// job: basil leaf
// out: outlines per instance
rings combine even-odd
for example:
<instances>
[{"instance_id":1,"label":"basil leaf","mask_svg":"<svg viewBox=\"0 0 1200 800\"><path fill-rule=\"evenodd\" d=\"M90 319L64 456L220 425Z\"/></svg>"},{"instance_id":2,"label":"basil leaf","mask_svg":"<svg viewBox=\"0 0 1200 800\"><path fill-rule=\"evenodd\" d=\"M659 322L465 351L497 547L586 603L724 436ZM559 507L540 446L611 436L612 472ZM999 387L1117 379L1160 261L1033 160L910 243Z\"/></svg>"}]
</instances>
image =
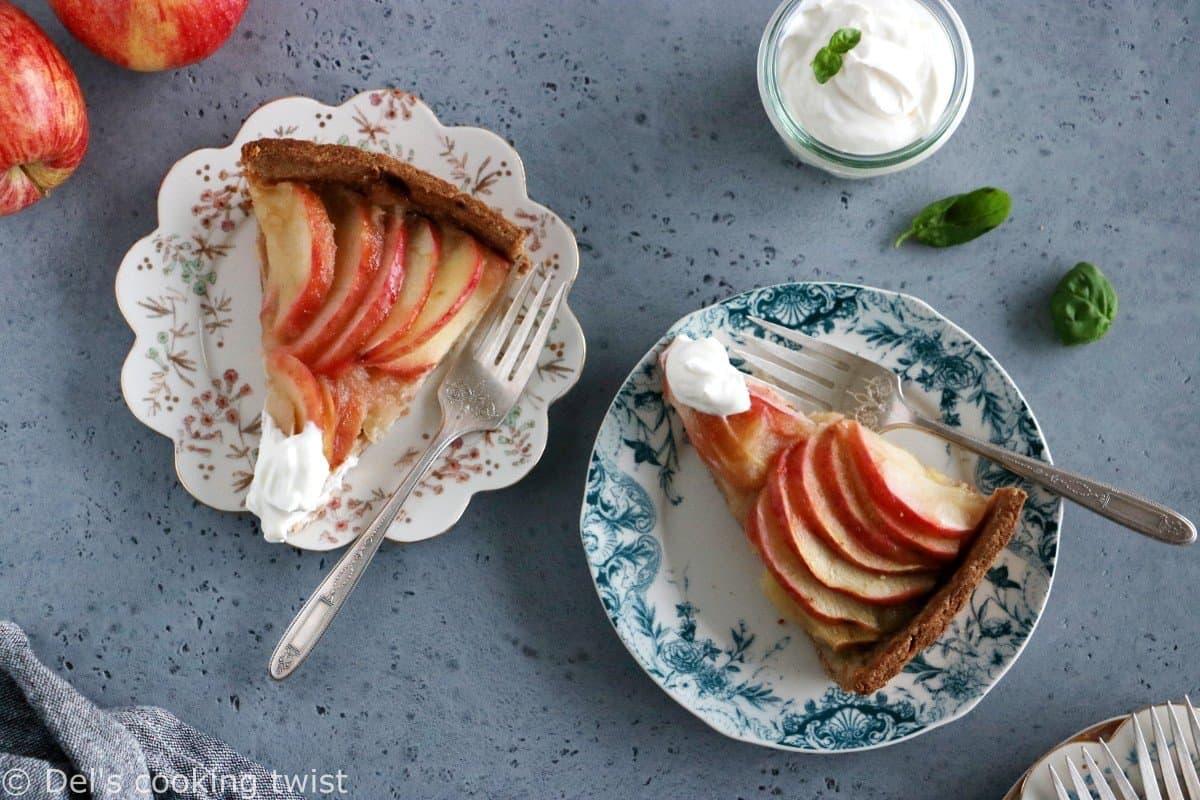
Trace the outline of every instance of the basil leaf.
<instances>
[{"instance_id":1,"label":"basil leaf","mask_svg":"<svg viewBox=\"0 0 1200 800\"><path fill-rule=\"evenodd\" d=\"M834 32L830 39L829 44L818 51L811 64L816 79L820 84L824 84L840 71L843 65L842 56L859 44L862 34L860 30L852 28L842 28Z\"/></svg>"},{"instance_id":2,"label":"basil leaf","mask_svg":"<svg viewBox=\"0 0 1200 800\"><path fill-rule=\"evenodd\" d=\"M845 54L858 45L861 40L862 34L860 30L853 28L842 28L834 32L830 39L828 48L838 54Z\"/></svg>"},{"instance_id":3,"label":"basil leaf","mask_svg":"<svg viewBox=\"0 0 1200 800\"><path fill-rule=\"evenodd\" d=\"M1116 315L1118 306L1117 295L1112 285L1100 270L1089 263L1081 262L1067 272L1058 285L1051 299L1050 309L1056 333L1064 344L1071 345L1087 343L1098 340L1107 333Z\"/></svg>"},{"instance_id":4,"label":"basil leaf","mask_svg":"<svg viewBox=\"0 0 1200 800\"><path fill-rule=\"evenodd\" d=\"M1002 190L991 187L984 187L968 193L951 196L928 205L917 214L909 228L896 239L894 246L899 247L909 236L929 246L946 247L967 242L998 226L1008 217L1011 210L1011 200L1008 194Z\"/></svg>"},{"instance_id":5,"label":"basil leaf","mask_svg":"<svg viewBox=\"0 0 1200 800\"><path fill-rule=\"evenodd\" d=\"M818 52L812 63L815 78L819 84L824 84L834 76L841 68L843 64L843 59L841 55L834 52L827 47L823 47Z\"/></svg>"}]
</instances>

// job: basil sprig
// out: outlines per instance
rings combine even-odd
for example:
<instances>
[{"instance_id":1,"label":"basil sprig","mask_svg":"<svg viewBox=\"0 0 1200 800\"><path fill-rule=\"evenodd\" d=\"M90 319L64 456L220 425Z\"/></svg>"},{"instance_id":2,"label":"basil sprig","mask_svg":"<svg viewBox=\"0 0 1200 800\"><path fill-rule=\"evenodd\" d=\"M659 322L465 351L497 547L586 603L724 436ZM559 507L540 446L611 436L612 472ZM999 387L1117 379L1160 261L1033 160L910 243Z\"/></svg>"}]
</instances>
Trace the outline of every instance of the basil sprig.
<instances>
[{"instance_id":1,"label":"basil sprig","mask_svg":"<svg viewBox=\"0 0 1200 800\"><path fill-rule=\"evenodd\" d=\"M1118 302L1116 293L1111 283L1101 271L1090 263L1081 262L1067 272L1058 285L1051 299L1050 309L1055 330L1061 341L1067 345L1083 344L1098 340L1107 333L1117 313Z\"/></svg>"},{"instance_id":2,"label":"basil sprig","mask_svg":"<svg viewBox=\"0 0 1200 800\"><path fill-rule=\"evenodd\" d=\"M853 28L841 28L834 32L830 39L829 44L819 50L811 64L817 83L824 84L829 80L842 68L843 62L842 56L850 51L860 42L862 34L860 30Z\"/></svg>"},{"instance_id":3,"label":"basil sprig","mask_svg":"<svg viewBox=\"0 0 1200 800\"><path fill-rule=\"evenodd\" d=\"M946 247L967 242L998 226L1007 219L1011 210L1011 199L1007 193L997 188L984 187L968 193L951 196L928 205L917 214L909 228L896 239L894 246L899 247L909 236L929 246Z\"/></svg>"}]
</instances>

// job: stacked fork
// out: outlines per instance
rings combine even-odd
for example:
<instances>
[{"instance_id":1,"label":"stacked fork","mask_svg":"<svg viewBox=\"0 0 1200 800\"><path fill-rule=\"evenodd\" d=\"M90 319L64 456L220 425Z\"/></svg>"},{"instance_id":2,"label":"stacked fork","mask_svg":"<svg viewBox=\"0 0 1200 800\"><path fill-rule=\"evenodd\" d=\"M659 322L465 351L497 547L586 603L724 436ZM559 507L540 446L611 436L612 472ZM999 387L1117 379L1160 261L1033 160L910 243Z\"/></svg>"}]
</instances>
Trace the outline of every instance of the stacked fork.
<instances>
[{"instance_id":1,"label":"stacked fork","mask_svg":"<svg viewBox=\"0 0 1200 800\"><path fill-rule=\"evenodd\" d=\"M1195 765L1196 751L1200 746L1200 721L1195 707L1185 695L1186 709L1178 709L1168 701L1165 712L1172 732L1170 741L1159 718L1161 707L1151 707L1148 712L1152 720L1155 752L1153 757L1136 713L1131 716L1135 739L1136 768L1144 791L1139 795L1107 743L1101 738L1099 742L1106 765L1102 768L1087 749L1083 750L1083 771L1068 757L1064 762L1074 793L1073 797L1052 762L1049 768L1058 800L1119 800L1114 788L1122 800L1163 800L1165 792L1166 800L1185 800L1182 786L1186 786L1186 800L1200 800L1200 782ZM1181 710L1186 715L1191 731L1193 743L1190 747L1178 716Z\"/></svg>"}]
</instances>

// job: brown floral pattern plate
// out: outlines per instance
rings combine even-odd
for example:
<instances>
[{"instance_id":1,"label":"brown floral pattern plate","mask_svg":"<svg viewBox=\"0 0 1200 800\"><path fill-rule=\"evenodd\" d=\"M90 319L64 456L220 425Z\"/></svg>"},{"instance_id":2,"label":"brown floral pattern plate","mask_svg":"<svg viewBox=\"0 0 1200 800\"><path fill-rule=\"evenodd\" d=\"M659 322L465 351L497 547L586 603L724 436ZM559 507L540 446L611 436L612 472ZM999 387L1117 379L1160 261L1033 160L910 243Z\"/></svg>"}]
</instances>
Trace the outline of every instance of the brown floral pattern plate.
<instances>
[{"instance_id":1,"label":"brown floral pattern plate","mask_svg":"<svg viewBox=\"0 0 1200 800\"><path fill-rule=\"evenodd\" d=\"M554 281L572 283L578 271L578 251L572 231L557 215L527 197L523 167L517 152L496 134L479 128L443 126L425 103L406 91L380 90L361 93L339 106L327 106L309 98L291 97L268 103L251 114L228 147L193 151L175 164L163 179L158 198L158 228L132 246L120 265L116 283L117 301L136 338L122 371L122 392L135 417L174 441L176 469L182 486L201 503L223 510L242 511L256 456L265 379L259 344L259 291L255 224L239 162L241 144L268 135L353 145L402 158L488 202L528 231L527 248L534 263L550 266ZM578 321L564 302L530 388L499 431L458 441L423 483L387 536L410 543L439 534L458 520L475 492L511 485L528 473L543 453L548 433L547 407L576 382L585 359L585 343ZM416 396L409 413L348 472L344 486L312 523L292 536L289 543L304 549L327 550L346 544L358 534L437 425L434 379Z\"/></svg>"}]
</instances>

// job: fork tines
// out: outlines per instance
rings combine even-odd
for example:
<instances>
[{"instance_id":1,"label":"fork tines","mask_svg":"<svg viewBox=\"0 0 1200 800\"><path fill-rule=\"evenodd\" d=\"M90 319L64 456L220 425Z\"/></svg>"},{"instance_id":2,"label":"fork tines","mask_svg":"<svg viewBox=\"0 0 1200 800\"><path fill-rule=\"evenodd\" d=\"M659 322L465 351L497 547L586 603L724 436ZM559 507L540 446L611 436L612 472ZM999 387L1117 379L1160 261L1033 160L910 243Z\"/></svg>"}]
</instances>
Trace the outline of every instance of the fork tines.
<instances>
[{"instance_id":1,"label":"fork tines","mask_svg":"<svg viewBox=\"0 0 1200 800\"><path fill-rule=\"evenodd\" d=\"M766 340L750 338L743 343L730 348L731 355L746 362L777 388L792 396L801 405L817 411L827 411L833 408L834 392L832 382L815 367L799 359L800 351L793 351Z\"/></svg>"},{"instance_id":2,"label":"fork tines","mask_svg":"<svg viewBox=\"0 0 1200 800\"><path fill-rule=\"evenodd\" d=\"M543 348L554 323L557 311L568 285L562 282L546 303L546 297L553 281L544 266L529 270L518 282L504 313L499 313L500 304L490 320L485 320L471 342L472 353L485 367L497 370L499 379L519 384L526 383L536 366L536 356ZM535 358L523 358L523 354L535 354ZM539 287L532 292L535 283Z\"/></svg>"},{"instance_id":3,"label":"fork tines","mask_svg":"<svg viewBox=\"0 0 1200 800\"><path fill-rule=\"evenodd\" d=\"M750 336L731 348L731 354L749 364L753 370L801 406L814 411L836 410L859 357L843 350L759 317L750 316L746 318L765 331L797 347L788 347L766 338Z\"/></svg>"},{"instance_id":4,"label":"fork tines","mask_svg":"<svg viewBox=\"0 0 1200 800\"><path fill-rule=\"evenodd\" d=\"M867 360L842 349L796 331L753 315L748 315L747 319L765 330L770 332L783 339L799 346L828 361L830 365L845 371L854 368L856 360L865 361Z\"/></svg>"},{"instance_id":5,"label":"fork tines","mask_svg":"<svg viewBox=\"0 0 1200 800\"><path fill-rule=\"evenodd\" d=\"M1163 800L1165 794L1166 800L1200 800L1200 782L1195 763L1196 750L1200 745L1200 718L1190 700L1185 696L1186 705L1180 710L1168 701L1165 710L1154 706L1149 710L1154 740L1153 753L1137 714L1131 716L1134 739L1134 753L1143 790L1140 796L1134 789L1123 767L1104 738L1098 740L1106 765L1101 767L1087 748L1083 749L1083 759L1090 785L1074 762L1067 758L1065 764L1074 794L1080 800L1119 800L1142 800ZM1071 795L1058 770L1052 763L1049 767L1056 796L1061 800L1070 800ZM1190 746L1179 713L1186 715L1193 740ZM1169 718L1165 727L1160 718L1161 711Z\"/></svg>"}]
</instances>

